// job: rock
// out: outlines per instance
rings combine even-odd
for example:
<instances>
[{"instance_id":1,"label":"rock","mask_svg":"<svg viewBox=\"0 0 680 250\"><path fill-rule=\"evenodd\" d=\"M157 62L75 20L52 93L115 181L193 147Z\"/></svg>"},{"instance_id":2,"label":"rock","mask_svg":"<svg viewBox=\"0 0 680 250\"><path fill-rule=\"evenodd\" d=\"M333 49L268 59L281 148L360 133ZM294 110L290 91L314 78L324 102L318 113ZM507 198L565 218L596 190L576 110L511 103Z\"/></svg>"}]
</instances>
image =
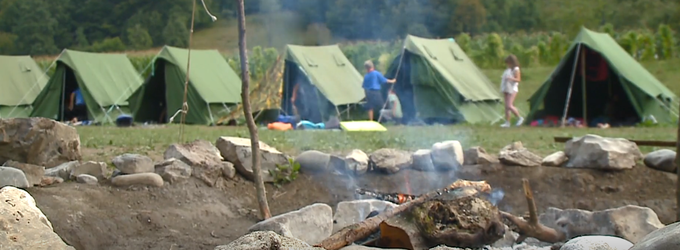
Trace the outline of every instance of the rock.
<instances>
[{"instance_id":1,"label":"rock","mask_svg":"<svg viewBox=\"0 0 680 250\"><path fill-rule=\"evenodd\" d=\"M55 167L46 169L45 172L45 176L52 177L58 177L62 179L69 179L72 171L75 168L80 164L78 161L70 161L72 162L67 162Z\"/></svg>"},{"instance_id":2,"label":"rock","mask_svg":"<svg viewBox=\"0 0 680 250\"><path fill-rule=\"evenodd\" d=\"M564 151L558 151L546 157L542 160L542 165L545 166L553 166L558 167L565 163L568 159Z\"/></svg>"},{"instance_id":3,"label":"rock","mask_svg":"<svg viewBox=\"0 0 680 250\"><path fill-rule=\"evenodd\" d=\"M303 152L295 158L295 162L297 162L300 166L300 171L304 173L324 173L329 171L330 165L330 154L325 153L315 150L309 150Z\"/></svg>"},{"instance_id":4,"label":"rock","mask_svg":"<svg viewBox=\"0 0 680 250\"><path fill-rule=\"evenodd\" d=\"M654 231L650 233L638 241L630 250L677 250L680 245L680 222L676 222Z\"/></svg>"},{"instance_id":5,"label":"rock","mask_svg":"<svg viewBox=\"0 0 680 250\"><path fill-rule=\"evenodd\" d=\"M418 150L412 154L412 165L414 169L422 171L434 171L435 167L431 156L431 150L429 149L420 149Z\"/></svg>"},{"instance_id":6,"label":"rock","mask_svg":"<svg viewBox=\"0 0 680 250\"><path fill-rule=\"evenodd\" d=\"M94 176L87 174L81 174L77 176L76 177L76 181L79 183L87 184L92 185L97 185L98 183L98 178Z\"/></svg>"},{"instance_id":7,"label":"rock","mask_svg":"<svg viewBox=\"0 0 680 250\"><path fill-rule=\"evenodd\" d=\"M190 177L192 172L192 168L184 162L174 158L170 158L160 163L155 165L155 172L160 175L163 179L171 184L186 180Z\"/></svg>"},{"instance_id":8,"label":"rock","mask_svg":"<svg viewBox=\"0 0 680 250\"><path fill-rule=\"evenodd\" d=\"M28 182L30 186L35 186L40 184L45 173L45 169L44 167L31 164L22 163L10 160L10 161L5 162L4 166L15 168L21 170L25 175Z\"/></svg>"},{"instance_id":9,"label":"rock","mask_svg":"<svg viewBox=\"0 0 680 250\"><path fill-rule=\"evenodd\" d=\"M222 167L222 173L225 178L231 179L235 178L236 172L235 168L233 163L227 162L223 162L221 163Z\"/></svg>"},{"instance_id":10,"label":"rock","mask_svg":"<svg viewBox=\"0 0 680 250\"><path fill-rule=\"evenodd\" d=\"M249 180L254 181L254 175L252 170L251 151L251 142L249 138L229 137L221 137L217 139L216 145L224 159L234 164L234 166L238 172ZM289 164L288 157L274 148L259 140L260 158L262 177L265 182L272 182L274 181L273 177L269 174L269 170L276 169L277 164L282 165Z\"/></svg>"},{"instance_id":11,"label":"rock","mask_svg":"<svg viewBox=\"0 0 680 250\"><path fill-rule=\"evenodd\" d=\"M60 177L58 177L44 176L41 181L40 186L42 187L51 185L55 184L59 184L64 182L64 179Z\"/></svg>"},{"instance_id":12,"label":"rock","mask_svg":"<svg viewBox=\"0 0 680 250\"><path fill-rule=\"evenodd\" d=\"M675 164L676 152L672 150L666 149L662 149L650 153L645 156L643 161L646 166L650 168L666 172L672 173L676 173L676 168Z\"/></svg>"},{"instance_id":13,"label":"rock","mask_svg":"<svg viewBox=\"0 0 680 250\"><path fill-rule=\"evenodd\" d=\"M74 165L70 173L70 179L74 179L81 174L85 174L90 175L95 177L99 180L105 180L109 172L107 163L103 162L89 161Z\"/></svg>"},{"instance_id":14,"label":"rock","mask_svg":"<svg viewBox=\"0 0 680 250\"><path fill-rule=\"evenodd\" d=\"M182 161L192 167L192 171L191 176L199 179L206 183L207 185L212 187L217 185L218 181L224 177L225 169L228 165L223 164L223 158L216 147L210 142L203 140L196 140L192 142L184 144L173 144L164 152L164 159L169 159L174 158Z\"/></svg>"},{"instance_id":15,"label":"rock","mask_svg":"<svg viewBox=\"0 0 680 250\"><path fill-rule=\"evenodd\" d=\"M626 139L618 138L606 138L596 135L587 135L582 137L574 138L566 142L565 148L565 152L569 159L566 167L573 168L589 168L605 170L621 170L633 168L642 157L642 155L636 144Z\"/></svg>"},{"instance_id":16,"label":"rock","mask_svg":"<svg viewBox=\"0 0 680 250\"><path fill-rule=\"evenodd\" d=\"M445 170L457 169L464 164L464 153L461 145L459 141L450 140L433 144L431 150L431 155L433 163L436 169Z\"/></svg>"},{"instance_id":17,"label":"rock","mask_svg":"<svg viewBox=\"0 0 680 250\"><path fill-rule=\"evenodd\" d=\"M617 237L598 235L591 236L583 236L572 239L566 242L559 250L629 250L633 245L632 243L624 239Z\"/></svg>"},{"instance_id":18,"label":"rock","mask_svg":"<svg viewBox=\"0 0 680 250\"><path fill-rule=\"evenodd\" d=\"M537 167L541 166L542 161L541 157L531 152L523 146L522 142L518 141L506 146L502 148L499 154L499 161L506 165L518 166L529 167Z\"/></svg>"},{"instance_id":19,"label":"rock","mask_svg":"<svg viewBox=\"0 0 680 250\"><path fill-rule=\"evenodd\" d=\"M113 170L113 171L110 178L113 178L120 175L125 175L125 174L121 172L117 169Z\"/></svg>"},{"instance_id":20,"label":"rock","mask_svg":"<svg viewBox=\"0 0 680 250\"><path fill-rule=\"evenodd\" d=\"M136 174L132 174L120 175L115 177L111 179L111 184L115 186L130 186L135 185L157 187L162 187L164 183L163 178L159 175L155 173L138 173Z\"/></svg>"},{"instance_id":21,"label":"rock","mask_svg":"<svg viewBox=\"0 0 680 250\"><path fill-rule=\"evenodd\" d=\"M486 152L484 148L480 147L472 147L464 152L464 165L486 165L491 164L498 163L498 159L491 155Z\"/></svg>"},{"instance_id":22,"label":"rock","mask_svg":"<svg viewBox=\"0 0 680 250\"><path fill-rule=\"evenodd\" d=\"M0 187L10 186L20 188L27 188L33 186L29 182L24 172L17 168L0 166Z\"/></svg>"},{"instance_id":23,"label":"rock","mask_svg":"<svg viewBox=\"0 0 680 250\"><path fill-rule=\"evenodd\" d=\"M333 215L334 224L333 233L349 225L363 221L371 212L376 211L380 213L386 211L396 208L396 204L390 202L373 199L364 199L366 200L343 201L338 203L336 209L334 217Z\"/></svg>"},{"instance_id":24,"label":"rock","mask_svg":"<svg viewBox=\"0 0 680 250\"><path fill-rule=\"evenodd\" d=\"M369 158L370 161L376 169L384 172L392 174L397 172L403 169L408 168L412 165L411 158L411 153L401 150L395 149L385 148L377 150L370 155Z\"/></svg>"},{"instance_id":25,"label":"rock","mask_svg":"<svg viewBox=\"0 0 680 250\"><path fill-rule=\"evenodd\" d=\"M353 149L345 158L348 165L348 172L354 173L356 175L360 175L366 173L368 170L369 161L369 157L364 151L357 149Z\"/></svg>"},{"instance_id":26,"label":"rock","mask_svg":"<svg viewBox=\"0 0 680 250\"><path fill-rule=\"evenodd\" d=\"M649 208L631 205L627 205L622 207L593 212L577 209L567 209L563 210L551 207L543 214L539 215L539 221L546 226L558 229L564 232L568 238L573 238L584 235L609 235L621 237L633 243L637 242L651 232L665 226L660 221L654 211Z\"/></svg>"},{"instance_id":27,"label":"rock","mask_svg":"<svg viewBox=\"0 0 680 250\"><path fill-rule=\"evenodd\" d=\"M508 247L512 248L515 244L516 240L519 236L519 234L513 231L506 225L505 226L505 233L503 237L497 241L490 246L499 248Z\"/></svg>"},{"instance_id":28,"label":"rock","mask_svg":"<svg viewBox=\"0 0 680 250\"><path fill-rule=\"evenodd\" d=\"M218 246L213 250L249 250L272 249L297 249L324 250L321 248L313 248L308 244L298 239L283 236L271 231L255 231L257 232L252 232L237 239L226 245Z\"/></svg>"},{"instance_id":29,"label":"rock","mask_svg":"<svg viewBox=\"0 0 680 250\"><path fill-rule=\"evenodd\" d=\"M371 247L360 245L350 245L339 249L342 250L383 250L386 248L381 248ZM405 250L407 249L389 248L389 250Z\"/></svg>"},{"instance_id":30,"label":"rock","mask_svg":"<svg viewBox=\"0 0 680 250\"><path fill-rule=\"evenodd\" d=\"M333 215L331 206L321 203L316 203L291 212L275 216L256 224L249 228L249 232L258 231L274 231L284 236L297 238L309 244L317 244L331 235L333 228Z\"/></svg>"},{"instance_id":31,"label":"rock","mask_svg":"<svg viewBox=\"0 0 680 250\"><path fill-rule=\"evenodd\" d=\"M0 119L0 163L3 163L9 160L41 166L48 168L54 167L66 162L81 160L82 156L80 150L80 139L75 128L53 120L45 118L12 118L8 119Z\"/></svg>"},{"instance_id":32,"label":"rock","mask_svg":"<svg viewBox=\"0 0 680 250\"><path fill-rule=\"evenodd\" d=\"M0 249L36 249L75 250L75 248L69 246L55 233L51 223L43 213L36 205L36 203L32 196L27 192L13 187L5 187L0 190L0 229L3 238L0 242Z\"/></svg>"},{"instance_id":33,"label":"rock","mask_svg":"<svg viewBox=\"0 0 680 250\"><path fill-rule=\"evenodd\" d=\"M154 172L154 167L152 159L147 156L136 154L129 154L128 153L114 157L112 161L115 166L119 170L123 173L129 174L144 173L149 173Z\"/></svg>"}]
</instances>

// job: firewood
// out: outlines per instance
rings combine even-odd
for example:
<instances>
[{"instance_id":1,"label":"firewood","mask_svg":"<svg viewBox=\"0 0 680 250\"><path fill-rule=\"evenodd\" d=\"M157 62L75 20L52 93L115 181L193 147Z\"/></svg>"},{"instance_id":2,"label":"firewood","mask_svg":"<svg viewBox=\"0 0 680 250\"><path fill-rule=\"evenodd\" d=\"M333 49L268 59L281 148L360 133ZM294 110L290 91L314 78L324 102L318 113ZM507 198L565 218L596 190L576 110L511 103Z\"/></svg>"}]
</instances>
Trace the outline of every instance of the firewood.
<instances>
[{"instance_id":1,"label":"firewood","mask_svg":"<svg viewBox=\"0 0 680 250\"><path fill-rule=\"evenodd\" d=\"M518 229L519 236L515 243L522 243L528 236L544 242L551 243L556 243L566 241L566 235L562 232L538 223L538 217L537 210L528 179L522 179L524 191L528 206L530 216L529 221L523 219L506 212L501 211L501 215L516 226Z\"/></svg>"}]
</instances>

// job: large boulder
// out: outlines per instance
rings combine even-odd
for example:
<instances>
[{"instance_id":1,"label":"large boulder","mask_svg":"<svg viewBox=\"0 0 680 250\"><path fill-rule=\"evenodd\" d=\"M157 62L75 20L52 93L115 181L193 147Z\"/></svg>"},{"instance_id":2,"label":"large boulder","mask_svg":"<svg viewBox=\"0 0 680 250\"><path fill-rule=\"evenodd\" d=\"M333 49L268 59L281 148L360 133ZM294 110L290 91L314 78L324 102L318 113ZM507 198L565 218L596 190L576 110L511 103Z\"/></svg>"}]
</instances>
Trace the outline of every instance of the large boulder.
<instances>
[{"instance_id":1,"label":"large boulder","mask_svg":"<svg viewBox=\"0 0 680 250\"><path fill-rule=\"evenodd\" d=\"M333 233L345 227L365 220L370 213L375 212L381 213L395 208L399 205L385 201L373 199L364 200L344 201L337 204L336 211L333 217L334 223Z\"/></svg>"},{"instance_id":2,"label":"large boulder","mask_svg":"<svg viewBox=\"0 0 680 250\"><path fill-rule=\"evenodd\" d=\"M460 142L455 140L450 140L448 141L438 142L433 144L431 148L431 155L433 163L436 169L444 170L448 170L457 169L464 164L464 152L462 146Z\"/></svg>"},{"instance_id":3,"label":"large boulder","mask_svg":"<svg viewBox=\"0 0 680 250\"><path fill-rule=\"evenodd\" d=\"M565 243L559 250L629 250L634 244L622 238L617 237L598 235L593 235L591 236L583 236L572 239Z\"/></svg>"},{"instance_id":4,"label":"large boulder","mask_svg":"<svg viewBox=\"0 0 680 250\"><path fill-rule=\"evenodd\" d=\"M232 172L230 170L231 165L227 163L223 162L223 158L218 149L210 142L203 140L196 140L192 142L184 144L173 144L164 152L164 159L168 160L173 158L183 162L192 167L191 176L201 180L211 187L217 186L218 181L231 178L227 175Z\"/></svg>"},{"instance_id":5,"label":"large boulder","mask_svg":"<svg viewBox=\"0 0 680 250\"><path fill-rule=\"evenodd\" d=\"M0 187L10 186L20 188L27 188L33 185L29 182L24 172L19 169L14 168L10 167L4 167L0 166Z\"/></svg>"},{"instance_id":6,"label":"large boulder","mask_svg":"<svg viewBox=\"0 0 680 250\"><path fill-rule=\"evenodd\" d=\"M237 239L226 245L217 246L214 250L249 250L272 249L300 249L319 250L323 250L323 248L314 248L301 240L290 237L283 236L271 231L255 231L257 232L252 232Z\"/></svg>"},{"instance_id":7,"label":"large boulder","mask_svg":"<svg viewBox=\"0 0 680 250\"><path fill-rule=\"evenodd\" d=\"M403 150L387 148L383 148L375 151L369 156L370 161L377 170L391 174L396 173L403 169L409 168L412 164L411 153Z\"/></svg>"},{"instance_id":8,"label":"large boulder","mask_svg":"<svg viewBox=\"0 0 680 250\"><path fill-rule=\"evenodd\" d=\"M9 119L0 119L0 164L9 160L41 166L48 168L54 167L66 162L77 160L81 160L82 156L80 150L80 139L76 129L56 121L45 118L13 118Z\"/></svg>"},{"instance_id":9,"label":"large boulder","mask_svg":"<svg viewBox=\"0 0 680 250\"><path fill-rule=\"evenodd\" d=\"M676 222L659 229L650 233L638 241L630 250L675 250L680 249L680 222Z\"/></svg>"},{"instance_id":10,"label":"large boulder","mask_svg":"<svg viewBox=\"0 0 680 250\"><path fill-rule=\"evenodd\" d=\"M216 146L224 159L234 164L234 166L238 172L249 180L254 181L255 177L252 167L252 161L251 140L247 138L233 137L219 137L216 142ZM262 177L265 182L273 182L274 180L268 171L276 169L277 165L284 165L289 164L288 157L276 149L259 140L260 162L262 173Z\"/></svg>"},{"instance_id":11,"label":"large boulder","mask_svg":"<svg viewBox=\"0 0 680 250\"><path fill-rule=\"evenodd\" d=\"M499 162L497 158L487 153L485 149L481 147L471 147L464 152L464 165L485 165L497 163Z\"/></svg>"},{"instance_id":12,"label":"large boulder","mask_svg":"<svg viewBox=\"0 0 680 250\"><path fill-rule=\"evenodd\" d=\"M20 170L24 173L27 180L30 186L36 186L40 184L45 174L45 169L44 167L31 164L22 163L10 160L10 161L5 162L4 166L15 168Z\"/></svg>"},{"instance_id":13,"label":"large boulder","mask_svg":"<svg viewBox=\"0 0 680 250\"><path fill-rule=\"evenodd\" d=\"M676 173L676 163L675 165L676 152L672 150L666 149L662 149L650 153L645 156L643 160L644 163L647 167L658 170L671 173Z\"/></svg>"},{"instance_id":14,"label":"large boulder","mask_svg":"<svg viewBox=\"0 0 680 250\"><path fill-rule=\"evenodd\" d=\"M499 161L506 165L528 167L540 167L543 159L539 156L530 151L523 146L522 142L517 141L510 144L501 149L499 155Z\"/></svg>"},{"instance_id":15,"label":"large boulder","mask_svg":"<svg viewBox=\"0 0 680 250\"><path fill-rule=\"evenodd\" d=\"M37 206L35 201L31 195L27 192L13 187L5 187L0 190L0 239L0 249L4 249L67 250L75 250L75 248L69 246L55 233L51 223Z\"/></svg>"},{"instance_id":16,"label":"large boulder","mask_svg":"<svg viewBox=\"0 0 680 250\"><path fill-rule=\"evenodd\" d=\"M570 139L565 146L565 152L569 160L565 167L574 168L591 168L605 170L621 170L633 168L642 157L642 154L636 144L626 139L620 138L606 138L596 135L584 135L586 136Z\"/></svg>"},{"instance_id":17,"label":"large boulder","mask_svg":"<svg viewBox=\"0 0 680 250\"><path fill-rule=\"evenodd\" d=\"M317 203L302 208L298 210L275 216L260 222L252 226L248 231L273 231L281 235L299 239L309 244L317 244L331 235L333 228L333 216L331 207L322 203Z\"/></svg>"}]
</instances>

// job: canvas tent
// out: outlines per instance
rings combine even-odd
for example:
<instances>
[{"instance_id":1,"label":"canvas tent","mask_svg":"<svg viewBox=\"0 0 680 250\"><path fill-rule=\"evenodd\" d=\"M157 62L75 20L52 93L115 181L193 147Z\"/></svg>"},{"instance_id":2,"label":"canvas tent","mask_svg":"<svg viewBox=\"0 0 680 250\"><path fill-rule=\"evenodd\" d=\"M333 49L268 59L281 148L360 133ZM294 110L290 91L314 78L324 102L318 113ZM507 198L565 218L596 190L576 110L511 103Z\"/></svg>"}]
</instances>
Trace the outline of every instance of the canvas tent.
<instances>
[{"instance_id":1,"label":"canvas tent","mask_svg":"<svg viewBox=\"0 0 680 250\"><path fill-rule=\"evenodd\" d=\"M617 112L622 112L629 117L631 124L652 116L659 121L670 121L677 116L677 110L674 109L677 96L665 86L632 57L608 34L595 32L582 27L580 32L557 67L546 81L529 99L530 107L529 119L533 120L551 116L560 118L565 117L582 118L592 126L591 122L606 115L604 109L613 98L621 100L616 106Z\"/></svg>"},{"instance_id":2,"label":"canvas tent","mask_svg":"<svg viewBox=\"0 0 680 250\"><path fill-rule=\"evenodd\" d=\"M106 54L83 52L71 50L64 50L56 61L57 65L54 74L34 102L30 117L44 117L59 120L64 120L69 96L76 88L80 88L87 108L88 120L98 122L112 122L120 114L129 113L128 106L126 99L143 81L125 54Z\"/></svg>"},{"instance_id":3,"label":"canvas tent","mask_svg":"<svg viewBox=\"0 0 680 250\"><path fill-rule=\"evenodd\" d=\"M0 118L5 118L28 117L32 109L31 105L40 92L44 87L48 80L48 78L43 71L33 59L29 56L0 56Z\"/></svg>"},{"instance_id":4,"label":"canvas tent","mask_svg":"<svg viewBox=\"0 0 680 250\"><path fill-rule=\"evenodd\" d=\"M394 89L401 103L405 122L418 118L424 120L443 122L452 121L465 121L469 123L492 123L502 119L500 112L500 92L464 52L453 39L429 39L408 35L405 41L404 53L395 58L385 76L393 79L399 70Z\"/></svg>"},{"instance_id":5,"label":"canvas tent","mask_svg":"<svg viewBox=\"0 0 680 250\"><path fill-rule=\"evenodd\" d=\"M288 114L293 114L296 107L302 119L309 120L313 122L320 122L330 115L339 113L339 107L347 107L352 104L356 104L366 97L361 86L363 80L362 76L345 56L337 45L319 46L307 46L287 45L284 73L281 109ZM296 106L292 105L291 100L293 89L297 83L303 94L296 99Z\"/></svg>"},{"instance_id":6,"label":"canvas tent","mask_svg":"<svg viewBox=\"0 0 680 250\"><path fill-rule=\"evenodd\" d=\"M187 101L189 108L185 122L187 124L214 124L215 118L219 118L223 112L228 112L230 106L241 102L241 81L222 55L216 50L191 50L191 63L189 75L189 83L187 95ZM166 123L182 106L187 69L188 54L186 49L165 46L159 53L152 63L152 73L146 80L134 93L129 99L135 121L143 122L152 121ZM173 121L180 122L180 118Z\"/></svg>"}]
</instances>

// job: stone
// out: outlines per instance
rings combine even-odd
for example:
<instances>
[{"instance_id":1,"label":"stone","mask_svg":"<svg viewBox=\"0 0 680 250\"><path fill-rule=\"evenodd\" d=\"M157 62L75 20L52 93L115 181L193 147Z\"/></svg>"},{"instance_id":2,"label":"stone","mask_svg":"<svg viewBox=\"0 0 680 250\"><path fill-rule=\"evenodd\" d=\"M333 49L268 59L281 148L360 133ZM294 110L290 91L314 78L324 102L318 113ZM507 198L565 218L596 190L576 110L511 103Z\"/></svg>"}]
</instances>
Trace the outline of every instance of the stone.
<instances>
[{"instance_id":1,"label":"stone","mask_svg":"<svg viewBox=\"0 0 680 250\"><path fill-rule=\"evenodd\" d=\"M99 180L103 180L107 179L107 176L109 172L108 168L108 164L104 162L88 161L87 162L83 162L74 166L71 170L70 174L70 179L75 179L78 175L85 174L90 175L95 177Z\"/></svg>"},{"instance_id":2,"label":"stone","mask_svg":"<svg viewBox=\"0 0 680 250\"><path fill-rule=\"evenodd\" d=\"M671 173L676 173L676 166L675 164L676 152L672 150L666 149L661 149L648 154L644 157L643 162L647 167L658 170Z\"/></svg>"},{"instance_id":3,"label":"stone","mask_svg":"<svg viewBox=\"0 0 680 250\"><path fill-rule=\"evenodd\" d=\"M249 232L258 231L273 231L281 235L298 239L312 245L319 243L331 235L333 228L333 215L331 206L321 203L317 203L302 208L298 210L275 216L256 224L249 228Z\"/></svg>"},{"instance_id":4,"label":"stone","mask_svg":"<svg viewBox=\"0 0 680 250\"><path fill-rule=\"evenodd\" d=\"M10 186L20 188L27 188L33 186L29 182L24 172L19 169L11 167L6 167L0 166L0 187Z\"/></svg>"},{"instance_id":5,"label":"stone","mask_svg":"<svg viewBox=\"0 0 680 250\"><path fill-rule=\"evenodd\" d=\"M434 171L435 167L431 156L431 150L429 149L419 149L411 155L412 159L412 165L414 169L422 171Z\"/></svg>"},{"instance_id":6,"label":"stone","mask_svg":"<svg viewBox=\"0 0 680 250\"><path fill-rule=\"evenodd\" d=\"M371 247L360 245L350 245L339 249L342 250L383 250L386 248L381 248ZM407 249L389 248L389 250L405 250Z\"/></svg>"},{"instance_id":7,"label":"stone","mask_svg":"<svg viewBox=\"0 0 680 250\"><path fill-rule=\"evenodd\" d=\"M369 167L369 156L363 151L358 149L354 149L345 157L348 167L347 171L356 175L361 175L367 172Z\"/></svg>"},{"instance_id":8,"label":"stone","mask_svg":"<svg viewBox=\"0 0 680 250\"><path fill-rule=\"evenodd\" d=\"M191 177L192 168L184 162L174 158L170 158L160 163L155 165L155 172L161 176L164 180L172 184L180 182L186 180Z\"/></svg>"},{"instance_id":9,"label":"stone","mask_svg":"<svg viewBox=\"0 0 680 250\"><path fill-rule=\"evenodd\" d=\"M34 117L36 118L20 118L0 119L0 164L10 160L51 168L70 161L79 161L82 157L80 150L80 138L75 128L56 121L51 119Z\"/></svg>"},{"instance_id":10,"label":"stone","mask_svg":"<svg viewBox=\"0 0 680 250\"><path fill-rule=\"evenodd\" d=\"M5 187L0 190L0 231L3 239L0 242L0 249L43 249L66 250L75 250L75 248L69 246L55 233L52 225L43 212L36 206L36 202L28 192L12 187Z\"/></svg>"},{"instance_id":11,"label":"stone","mask_svg":"<svg viewBox=\"0 0 680 250\"><path fill-rule=\"evenodd\" d=\"M119 175L111 179L111 184L115 186L131 186L136 185L143 186L158 187L162 187L164 183L163 178L159 175L155 173L138 173L134 174Z\"/></svg>"},{"instance_id":12,"label":"stone","mask_svg":"<svg viewBox=\"0 0 680 250\"><path fill-rule=\"evenodd\" d=\"M236 170L233 163L227 162L223 162L221 163L222 167L222 173L225 178L231 179L235 178L236 172Z\"/></svg>"},{"instance_id":13,"label":"stone","mask_svg":"<svg viewBox=\"0 0 680 250\"><path fill-rule=\"evenodd\" d=\"M295 156L295 160L300 166L300 171L303 173L324 173L329 171L330 163L330 159L331 155L326 153L315 150L310 150L300 153L296 158Z\"/></svg>"},{"instance_id":14,"label":"stone","mask_svg":"<svg viewBox=\"0 0 680 250\"><path fill-rule=\"evenodd\" d=\"M70 177L72 170L77 167L80 163L77 161L70 161L72 162L67 162L55 167L46 169L45 172L45 176L52 177L58 177L62 179L68 180Z\"/></svg>"},{"instance_id":15,"label":"stone","mask_svg":"<svg viewBox=\"0 0 680 250\"><path fill-rule=\"evenodd\" d=\"M98 183L98 178L94 176L87 174L81 174L76 176L76 180L79 184L80 183L91 185L97 185Z\"/></svg>"},{"instance_id":16,"label":"stone","mask_svg":"<svg viewBox=\"0 0 680 250\"><path fill-rule=\"evenodd\" d=\"M321 248L313 248L308 244L301 240L290 237L283 236L271 231L256 231L240 237L237 239L226 245L217 246L214 250L249 250L272 249L280 249L282 250L287 249L324 250Z\"/></svg>"},{"instance_id":17,"label":"stone","mask_svg":"<svg viewBox=\"0 0 680 250\"><path fill-rule=\"evenodd\" d=\"M464 154L460 141L450 140L433 144L431 150L431 155L433 163L436 169L445 170L457 169L464 164Z\"/></svg>"},{"instance_id":18,"label":"stone","mask_svg":"<svg viewBox=\"0 0 680 250\"><path fill-rule=\"evenodd\" d=\"M374 151L369 157L370 161L375 168L377 170L391 174L397 173L399 171L403 169L409 168L412 164L411 159L411 153L402 150L396 149L385 148Z\"/></svg>"},{"instance_id":19,"label":"stone","mask_svg":"<svg viewBox=\"0 0 680 250\"><path fill-rule=\"evenodd\" d=\"M638 241L630 250L677 250L680 245L680 221L661 228L650 233Z\"/></svg>"},{"instance_id":20,"label":"stone","mask_svg":"<svg viewBox=\"0 0 680 250\"><path fill-rule=\"evenodd\" d=\"M173 144L164 152L164 159L169 159L174 158L182 161L192 167L192 171L191 176L201 180L209 186L213 187L216 186L220 179L224 179L224 169L229 166L222 163L224 159L221 155L219 151L211 142L203 140L196 140L192 142L184 144Z\"/></svg>"},{"instance_id":21,"label":"stone","mask_svg":"<svg viewBox=\"0 0 680 250\"><path fill-rule=\"evenodd\" d=\"M622 207L593 212L579 209L567 209L563 210L555 208L548 208L547 211L539 216L539 221L548 227L551 227L563 231L568 238L573 238L585 235L609 235L621 237L631 242L635 243L650 233L664 226L660 221L655 212L650 208L631 205L627 205Z\"/></svg>"},{"instance_id":22,"label":"stone","mask_svg":"<svg viewBox=\"0 0 680 250\"><path fill-rule=\"evenodd\" d=\"M150 173L154 172L154 166L153 162L151 158L147 156L136 154L131 154L128 153L114 157L112 161L116 168L123 173L129 174L146 173Z\"/></svg>"},{"instance_id":23,"label":"stone","mask_svg":"<svg viewBox=\"0 0 680 250\"><path fill-rule=\"evenodd\" d=\"M588 168L604 170L620 170L631 169L636 165L638 160L642 159L642 154L636 144L626 139L620 138L606 138L596 135L590 135L574 138L566 142L564 150L569 159L566 165L569 168Z\"/></svg>"},{"instance_id":24,"label":"stone","mask_svg":"<svg viewBox=\"0 0 680 250\"><path fill-rule=\"evenodd\" d=\"M238 172L249 180L254 181L254 176L252 168L251 143L250 139L237 137L221 137L217 139L216 145L224 159L234 164L234 166ZM285 165L289 164L288 157L276 149L261 141L259 141L260 157L260 161L262 173L262 177L265 182L274 182L274 179L268 171L276 169L277 165Z\"/></svg>"},{"instance_id":25,"label":"stone","mask_svg":"<svg viewBox=\"0 0 680 250\"><path fill-rule=\"evenodd\" d=\"M45 173L45 169L44 167L31 164L22 163L10 160L10 161L5 162L4 166L11 167L21 170L25 175L28 182L30 186L35 186L40 184Z\"/></svg>"},{"instance_id":26,"label":"stone","mask_svg":"<svg viewBox=\"0 0 680 250\"><path fill-rule=\"evenodd\" d=\"M396 208L398 205L390 202L374 199L361 199L363 200L343 201L338 203L333 218L334 223L333 232L334 233L347 226L363 221L371 212L376 211L380 213Z\"/></svg>"},{"instance_id":27,"label":"stone","mask_svg":"<svg viewBox=\"0 0 680 250\"><path fill-rule=\"evenodd\" d=\"M499 155L499 161L506 165L528 167L540 167L542 162L542 158L527 149L523 146L522 142L517 141L510 144L501 149Z\"/></svg>"},{"instance_id":28,"label":"stone","mask_svg":"<svg viewBox=\"0 0 680 250\"><path fill-rule=\"evenodd\" d=\"M566 242L559 250L629 250L634 244L622 238L609 236L599 235L593 235L591 236L583 236L572 239Z\"/></svg>"},{"instance_id":29,"label":"stone","mask_svg":"<svg viewBox=\"0 0 680 250\"><path fill-rule=\"evenodd\" d=\"M561 166L566 162L568 161L568 158L564 151L559 151L549 155L542 160L542 165L545 166L552 166L557 167Z\"/></svg>"},{"instance_id":30,"label":"stone","mask_svg":"<svg viewBox=\"0 0 680 250\"><path fill-rule=\"evenodd\" d=\"M41 181L40 185L39 186L43 187L55 184L59 184L64 182L64 179L60 177L58 177L44 176Z\"/></svg>"},{"instance_id":31,"label":"stone","mask_svg":"<svg viewBox=\"0 0 680 250\"><path fill-rule=\"evenodd\" d=\"M498 163L498 159L491 155L487 153L485 149L477 146L478 147L472 147L464 152L464 165L486 165Z\"/></svg>"}]
</instances>

